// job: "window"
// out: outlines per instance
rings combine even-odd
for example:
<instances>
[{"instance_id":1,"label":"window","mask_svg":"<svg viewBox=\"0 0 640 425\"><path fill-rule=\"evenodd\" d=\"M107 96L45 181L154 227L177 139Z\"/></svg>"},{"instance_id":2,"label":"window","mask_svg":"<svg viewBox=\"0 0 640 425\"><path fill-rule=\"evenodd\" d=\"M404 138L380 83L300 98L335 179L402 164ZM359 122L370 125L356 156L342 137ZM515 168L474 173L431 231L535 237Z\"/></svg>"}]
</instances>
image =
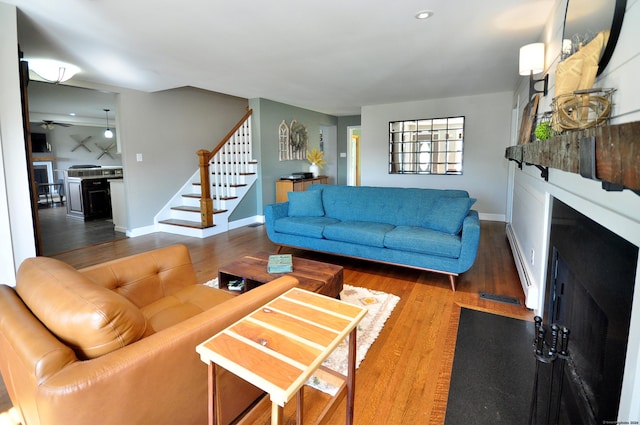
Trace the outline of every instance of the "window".
<instances>
[{"instance_id":1,"label":"window","mask_svg":"<svg viewBox=\"0 0 640 425\"><path fill-rule=\"evenodd\" d=\"M389 174L416 174L461 175L463 170L464 116L457 117L411 120L389 122Z\"/></svg>"}]
</instances>

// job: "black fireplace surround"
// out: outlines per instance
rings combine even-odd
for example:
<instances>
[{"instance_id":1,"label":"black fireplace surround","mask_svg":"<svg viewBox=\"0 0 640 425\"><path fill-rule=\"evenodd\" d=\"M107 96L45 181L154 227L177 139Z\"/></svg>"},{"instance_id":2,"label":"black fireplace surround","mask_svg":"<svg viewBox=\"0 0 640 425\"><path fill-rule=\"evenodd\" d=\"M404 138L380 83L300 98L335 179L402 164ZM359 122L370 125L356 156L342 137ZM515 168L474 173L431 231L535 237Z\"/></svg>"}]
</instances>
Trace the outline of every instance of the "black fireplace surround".
<instances>
[{"instance_id":1,"label":"black fireplace surround","mask_svg":"<svg viewBox=\"0 0 640 425\"><path fill-rule=\"evenodd\" d=\"M553 199L549 260L545 298L544 323L568 327L570 331L569 353L570 357L565 370L561 408L560 423L600 424L617 420L628 339L638 253L637 247L558 200Z\"/></svg>"}]
</instances>

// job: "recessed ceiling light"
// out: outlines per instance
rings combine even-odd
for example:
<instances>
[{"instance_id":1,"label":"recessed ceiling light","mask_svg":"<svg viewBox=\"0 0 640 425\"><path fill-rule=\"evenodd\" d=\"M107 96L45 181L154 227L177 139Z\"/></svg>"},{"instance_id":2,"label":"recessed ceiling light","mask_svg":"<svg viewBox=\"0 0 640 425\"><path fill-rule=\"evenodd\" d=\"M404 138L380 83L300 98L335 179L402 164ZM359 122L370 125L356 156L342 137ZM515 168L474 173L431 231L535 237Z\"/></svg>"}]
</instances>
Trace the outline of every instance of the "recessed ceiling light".
<instances>
[{"instance_id":1,"label":"recessed ceiling light","mask_svg":"<svg viewBox=\"0 0 640 425\"><path fill-rule=\"evenodd\" d=\"M415 16L416 19L423 20L427 19L434 15L434 12L429 10L421 10L423 11L419 11Z\"/></svg>"}]
</instances>

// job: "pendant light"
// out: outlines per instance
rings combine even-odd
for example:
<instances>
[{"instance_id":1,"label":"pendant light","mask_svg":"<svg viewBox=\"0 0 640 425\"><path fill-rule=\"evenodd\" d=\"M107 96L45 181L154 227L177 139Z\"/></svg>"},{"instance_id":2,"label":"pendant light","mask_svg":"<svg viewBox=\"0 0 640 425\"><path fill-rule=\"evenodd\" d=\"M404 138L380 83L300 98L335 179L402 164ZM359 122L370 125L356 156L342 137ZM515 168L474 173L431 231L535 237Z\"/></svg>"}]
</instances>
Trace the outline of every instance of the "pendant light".
<instances>
[{"instance_id":1,"label":"pendant light","mask_svg":"<svg viewBox=\"0 0 640 425\"><path fill-rule=\"evenodd\" d=\"M113 138L113 132L110 128L109 126L108 115L109 109L104 109L106 116L106 124L107 122L106 128L104 132L104 137L109 139Z\"/></svg>"}]
</instances>

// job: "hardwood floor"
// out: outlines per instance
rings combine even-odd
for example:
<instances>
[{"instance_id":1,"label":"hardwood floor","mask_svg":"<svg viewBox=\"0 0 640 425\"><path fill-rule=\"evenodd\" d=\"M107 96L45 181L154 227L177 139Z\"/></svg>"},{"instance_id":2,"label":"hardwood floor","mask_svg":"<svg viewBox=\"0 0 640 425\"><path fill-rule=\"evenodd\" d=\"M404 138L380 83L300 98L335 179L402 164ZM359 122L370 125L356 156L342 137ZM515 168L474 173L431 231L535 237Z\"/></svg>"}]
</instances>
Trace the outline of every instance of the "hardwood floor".
<instances>
[{"instance_id":1,"label":"hardwood floor","mask_svg":"<svg viewBox=\"0 0 640 425\"><path fill-rule=\"evenodd\" d=\"M115 231L112 220L102 219L98 219L85 221L77 219L68 218L66 214L66 206L60 203L56 203L38 209L41 235L42 248L42 255L47 256L51 256L63 252L83 247L126 237L124 233Z\"/></svg>"},{"instance_id":2,"label":"hardwood floor","mask_svg":"<svg viewBox=\"0 0 640 425\"><path fill-rule=\"evenodd\" d=\"M396 294L401 298L398 305L357 371L356 379L355 424L383 423L388 424L443 424L444 420L460 308L465 307L528 320L533 320L533 313L524 307L524 297L506 237L504 223L482 221L481 226L481 240L477 260L470 270L458 278L456 293L451 291L448 277L441 274L293 249L282 250L303 257L341 265L345 267L344 278L346 283ZM276 246L268 240L263 226L243 228L205 239L187 238L171 234L161 233L113 241L53 256L78 268L176 243L183 243L188 246L199 281L204 282L216 276L219 266L236 258L259 250L275 252ZM323 406L325 396L309 391L305 393L306 417L314 417ZM519 298L522 305L518 306L480 299L480 291ZM344 399L329 419L329 423L344 424L345 403ZM284 411L289 424L295 421L293 401ZM269 424L269 412L267 411L253 422ZM517 380L517 371L511 371Z\"/></svg>"}]
</instances>

